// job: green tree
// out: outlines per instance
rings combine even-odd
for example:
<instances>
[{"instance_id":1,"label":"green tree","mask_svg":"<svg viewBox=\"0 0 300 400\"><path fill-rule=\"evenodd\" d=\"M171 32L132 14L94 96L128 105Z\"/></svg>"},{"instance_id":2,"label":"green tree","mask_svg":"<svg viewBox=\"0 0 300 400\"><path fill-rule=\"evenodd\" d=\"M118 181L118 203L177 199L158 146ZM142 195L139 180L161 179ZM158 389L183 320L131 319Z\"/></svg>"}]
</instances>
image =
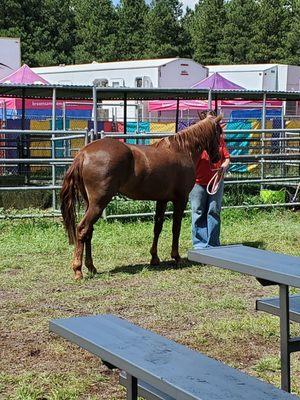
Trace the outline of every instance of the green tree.
<instances>
[{"instance_id":1,"label":"green tree","mask_svg":"<svg viewBox=\"0 0 300 400\"><path fill-rule=\"evenodd\" d=\"M22 57L22 61L32 66L47 65L68 62L72 60L71 56L73 48L73 30L74 23L72 19L72 12L69 4L69 0L59 1L61 0L25 0L21 1L9 0L2 0L0 11L0 36L20 37L21 41Z\"/></svg>"},{"instance_id":2,"label":"green tree","mask_svg":"<svg viewBox=\"0 0 300 400\"><path fill-rule=\"evenodd\" d=\"M41 20L36 30L31 33L31 37L35 38L35 42L39 45L32 57L34 64L39 65L53 65L65 63L71 63L74 61L73 56L75 41L75 26L73 9L69 0L42 0L42 11Z\"/></svg>"},{"instance_id":3,"label":"green tree","mask_svg":"<svg viewBox=\"0 0 300 400\"><path fill-rule=\"evenodd\" d=\"M185 41L185 32L181 24L182 10L182 3L178 0L152 0L146 20L146 31L147 29L146 38L147 41L146 46L146 55L151 58L158 57L175 57L180 55L183 50Z\"/></svg>"},{"instance_id":4,"label":"green tree","mask_svg":"<svg viewBox=\"0 0 300 400\"><path fill-rule=\"evenodd\" d=\"M255 55L252 48L252 39L254 34L254 30L257 23L258 18L263 18L263 15L259 15L258 5L256 0L232 0L225 4L226 18L219 47L220 53L220 63L239 63L256 62Z\"/></svg>"},{"instance_id":5,"label":"green tree","mask_svg":"<svg viewBox=\"0 0 300 400\"><path fill-rule=\"evenodd\" d=\"M143 57L145 50L146 43L145 32L145 22L147 15L149 9L144 0L121 0L119 6L117 7L118 19L118 29L116 51L117 49L117 58L120 60L124 60L139 59Z\"/></svg>"},{"instance_id":6,"label":"green tree","mask_svg":"<svg viewBox=\"0 0 300 400\"><path fill-rule=\"evenodd\" d=\"M282 0L260 0L259 5L259 13L260 17L255 25L251 49L251 58L256 62L260 63L279 62L283 55L283 43L288 24L289 12L285 6L286 2Z\"/></svg>"},{"instance_id":7,"label":"green tree","mask_svg":"<svg viewBox=\"0 0 300 400\"><path fill-rule=\"evenodd\" d=\"M97 61L101 62L117 60L116 47L117 21L117 14L111 0L73 0L76 28L76 43L74 53L74 58L77 63Z\"/></svg>"},{"instance_id":8,"label":"green tree","mask_svg":"<svg viewBox=\"0 0 300 400\"><path fill-rule=\"evenodd\" d=\"M222 37L222 32L225 20L224 0L201 0L196 6L191 19L190 30L193 52L193 58L198 62L204 64L218 64L220 59L220 52L219 48Z\"/></svg>"},{"instance_id":9,"label":"green tree","mask_svg":"<svg viewBox=\"0 0 300 400\"><path fill-rule=\"evenodd\" d=\"M285 11L287 14L285 31L283 39L282 48L282 53L281 62L289 64L300 65L300 4L300 0L292 0L290 3L285 5Z\"/></svg>"}]
</instances>

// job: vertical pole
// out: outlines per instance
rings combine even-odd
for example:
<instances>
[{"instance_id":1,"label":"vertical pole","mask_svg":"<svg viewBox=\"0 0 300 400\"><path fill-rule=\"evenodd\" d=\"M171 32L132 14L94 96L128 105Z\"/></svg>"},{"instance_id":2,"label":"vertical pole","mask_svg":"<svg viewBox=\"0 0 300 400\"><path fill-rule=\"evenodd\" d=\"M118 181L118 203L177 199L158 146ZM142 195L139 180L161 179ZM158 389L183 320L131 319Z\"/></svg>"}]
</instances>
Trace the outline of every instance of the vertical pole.
<instances>
[{"instance_id":1,"label":"vertical pole","mask_svg":"<svg viewBox=\"0 0 300 400\"><path fill-rule=\"evenodd\" d=\"M209 90L208 95L208 109L209 111L212 107L212 95L211 90Z\"/></svg>"},{"instance_id":2,"label":"vertical pole","mask_svg":"<svg viewBox=\"0 0 300 400\"><path fill-rule=\"evenodd\" d=\"M175 133L177 133L179 128L179 102L180 102L179 98L177 98L176 107L176 120L175 129Z\"/></svg>"},{"instance_id":3,"label":"vertical pole","mask_svg":"<svg viewBox=\"0 0 300 400\"><path fill-rule=\"evenodd\" d=\"M85 145L89 144L88 143L88 136L89 132L87 127L85 130Z\"/></svg>"},{"instance_id":4,"label":"vertical pole","mask_svg":"<svg viewBox=\"0 0 300 400\"><path fill-rule=\"evenodd\" d=\"M261 161L261 169L260 167L261 175L261 180L263 180L265 175L265 168L264 159L263 155L265 154L265 132L262 132L261 135L261 152L262 156ZM263 94L262 114L262 118L261 125L262 129L266 129L266 93ZM264 186L261 182L260 188L263 189Z\"/></svg>"},{"instance_id":5,"label":"vertical pole","mask_svg":"<svg viewBox=\"0 0 300 400\"><path fill-rule=\"evenodd\" d=\"M56 131L56 88L53 88L52 97L52 131ZM51 151L51 158L55 160L55 140L52 140L55 138L55 134L56 133L52 132ZM52 164L52 186L54 187L56 182L56 168L55 164ZM52 192L52 208L54 212L56 209L56 192L54 188L53 187Z\"/></svg>"},{"instance_id":6,"label":"vertical pole","mask_svg":"<svg viewBox=\"0 0 300 400\"><path fill-rule=\"evenodd\" d=\"M127 94L125 91L124 96L124 118L123 116L124 124L124 135L128 134L127 133Z\"/></svg>"},{"instance_id":7,"label":"vertical pole","mask_svg":"<svg viewBox=\"0 0 300 400\"><path fill-rule=\"evenodd\" d=\"M127 390L127 400L136 400L138 399L137 394L137 378L136 378L131 375L127 373L127 379L128 383Z\"/></svg>"},{"instance_id":8,"label":"vertical pole","mask_svg":"<svg viewBox=\"0 0 300 400\"><path fill-rule=\"evenodd\" d=\"M218 99L216 94L215 101L215 112L217 116L218 114Z\"/></svg>"},{"instance_id":9,"label":"vertical pole","mask_svg":"<svg viewBox=\"0 0 300 400\"><path fill-rule=\"evenodd\" d=\"M63 130L66 131L66 102L63 102L62 106L62 110L63 124Z\"/></svg>"},{"instance_id":10,"label":"vertical pole","mask_svg":"<svg viewBox=\"0 0 300 400\"><path fill-rule=\"evenodd\" d=\"M25 106L26 108L25 101L25 89L22 89L22 114L21 119L22 117L21 124L21 129L24 130L25 130Z\"/></svg>"},{"instance_id":11,"label":"vertical pole","mask_svg":"<svg viewBox=\"0 0 300 400\"><path fill-rule=\"evenodd\" d=\"M25 134L27 135L22 134L21 141L21 149L22 157L27 158L29 158L29 145L30 139L29 135ZM25 121L26 123L26 98L25 89L22 89L22 103L21 130L25 130L26 126ZM25 183L28 184L29 182L29 164L25 164L25 165L21 167L22 173L26 174L25 175Z\"/></svg>"},{"instance_id":12,"label":"vertical pole","mask_svg":"<svg viewBox=\"0 0 300 400\"><path fill-rule=\"evenodd\" d=\"M97 89L95 85L93 87L93 115L94 125L93 134L91 131L91 141L93 141L95 136L96 138L97 136L98 131L97 120Z\"/></svg>"},{"instance_id":13,"label":"vertical pole","mask_svg":"<svg viewBox=\"0 0 300 400\"><path fill-rule=\"evenodd\" d=\"M139 104L138 104L135 106L136 110L137 128L137 132L140 133L140 121L139 117L140 115L139 108Z\"/></svg>"},{"instance_id":14,"label":"vertical pole","mask_svg":"<svg viewBox=\"0 0 300 400\"><path fill-rule=\"evenodd\" d=\"M7 114L6 103L4 100L3 105L3 116L2 120L4 121L2 121L4 126L2 127L5 128L6 128L7 124Z\"/></svg>"},{"instance_id":15,"label":"vertical pole","mask_svg":"<svg viewBox=\"0 0 300 400\"><path fill-rule=\"evenodd\" d=\"M281 388L289 393L291 389L290 378L290 355L289 346L290 334L289 311L289 287L285 285L280 285L280 336L281 358Z\"/></svg>"}]
</instances>

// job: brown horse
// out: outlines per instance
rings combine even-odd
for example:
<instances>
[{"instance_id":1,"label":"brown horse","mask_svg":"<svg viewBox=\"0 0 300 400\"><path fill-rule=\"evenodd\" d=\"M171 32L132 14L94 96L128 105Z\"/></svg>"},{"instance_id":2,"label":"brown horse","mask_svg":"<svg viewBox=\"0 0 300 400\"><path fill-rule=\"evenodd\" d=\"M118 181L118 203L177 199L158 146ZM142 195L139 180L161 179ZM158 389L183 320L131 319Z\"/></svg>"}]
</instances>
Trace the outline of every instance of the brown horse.
<instances>
[{"instance_id":1,"label":"brown horse","mask_svg":"<svg viewBox=\"0 0 300 400\"><path fill-rule=\"evenodd\" d=\"M206 118L170 137L164 138L151 145L129 145L113 139L106 138L95 141L87 145L79 152L65 175L61 191L61 209L65 227L67 231L70 244L76 243L72 264L76 279L82 278L82 264L84 245L86 250L85 265L92 274L96 273L92 258L91 242L94 224L98 219L114 195L120 193L136 200L152 200L156 201L154 237L150 252L151 256L151 265L158 265L157 245L159 236L162 229L164 216L168 200L172 201L174 206L172 231L173 235L171 257L177 262L181 261L178 249L182 217L188 200L188 196L195 182L195 164L199 155L203 150L207 151L212 162L217 162L219 158L219 139L222 131L219 122L221 118L209 114ZM76 200L79 201L80 194L86 205L86 211L83 218L76 227Z\"/></svg>"}]
</instances>

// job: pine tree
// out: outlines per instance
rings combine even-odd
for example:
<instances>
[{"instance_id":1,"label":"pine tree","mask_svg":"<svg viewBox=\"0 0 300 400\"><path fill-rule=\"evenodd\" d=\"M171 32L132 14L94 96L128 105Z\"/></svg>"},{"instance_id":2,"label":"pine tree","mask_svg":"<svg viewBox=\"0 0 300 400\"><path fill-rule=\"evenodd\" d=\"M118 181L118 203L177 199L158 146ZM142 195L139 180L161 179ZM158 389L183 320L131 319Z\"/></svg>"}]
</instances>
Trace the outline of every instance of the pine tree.
<instances>
[{"instance_id":1,"label":"pine tree","mask_svg":"<svg viewBox=\"0 0 300 400\"><path fill-rule=\"evenodd\" d=\"M263 15L259 15L258 6L256 0L232 0L225 4L226 16L226 22L222 34L222 39L220 43L220 63L239 63L256 62L252 47L252 42L254 31L258 18L263 18Z\"/></svg>"},{"instance_id":2,"label":"pine tree","mask_svg":"<svg viewBox=\"0 0 300 400\"><path fill-rule=\"evenodd\" d=\"M73 54L75 42L75 27L73 10L70 3L70 0L43 0L42 5L43 9L40 23L37 31L32 34L38 44L38 48L34 55L34 61L36 65L55 65L65 63L65 64L73 62Z\"/></svg>"},{"instance_id":3,"label":"pine tree","mask_svg":"<svg viewBox=\"0 0 300 400\"><path fill-rule=\"evenodd\" d=\"M293 0L285 5L285 11L287 15L286 20L286 25L284 29L285 33L283 38L281 62L286 64L299 65L300 63L300 0Z\"/></svg>"},{"instance_id":4,"label":"pine tree","mask_svg":"<svg viewBox=\"0 0 300 400\"><path fill-rule=\"evenodd\" d=\"M166 57L175 57L180 55L183 50L185 42L185 32L181 25L182 9L182 5L179 0L153 0L151 4L149 12L146 19L146 27L147 31L146 36L147 40L146 47L146 55L151 58Z\"/></svg>"},{"instance_id":5,"label":"pine tree","mask_svg":"<svg viewBox=\"0 0 300 400\"><path fill-rule=\"evenodd\" d=\"M0 11L0 36L20 37L21 41L22 61L31 66L50 65L65 62L69 62L72 60L73 40L73 32L72 27L74 23L72 19L72 12L69 4L69 0L59 1L61 0L25 0L21 1L11 0L2 0Z\"/></svg>"},{"instance_id":6,"label":"pine tree","mask_svg":"<svg viewBox=\"0 0 300 400\"><path fill-rule=\"evenodd\" d=\"M148 11L148 7L145 2L145 0L120 0L120 4L117 8L118 20L118 28L116 49L117 51L117 59L122 60L141 59L144 55L146 43L145 34L146 30L145 23Z\"/></svg>"},{"instance_id":7,"label":"pine tree","mask_svg":"<svg viewBox=\"0 0 300 400\"><path fill-rule=\"evenodd\" d=\"M116 47L117 18L116 11L111 0L73 0L76 28L76 42L74 56L75 62L80 63L96 61L102 62L115 60L117 57L115 49Z\"/></svg>"},{"instance_id":8,"label":"pine tree","mask_svg":"<svg viewBox=\"0 0 300 400\"><path fill-rule=\"evenodd\" d=\"M258 18L255 26L252 44L251 56L256 62L261 63L278 62L281 58L283 54L283 42L286 32L288 14L283 0L260 0L259 5L259 12L260 18Z\"/></svg>"},{"instance_id":9,"label":"pine tree","mask_svg":"<svg viewBox=\"0 0 300 400\"><path fill-rule=\"evenodd\" d=\"M192 46L194 51L193 58L198 62L204 64L218 64L220 58L219 51L219 47L222 36L222 31L224 24L225 17L224 2L223 0L202 0L196 5L194 13L191 20L190 31L192 42Z\"/></svg>"}]
</instances>

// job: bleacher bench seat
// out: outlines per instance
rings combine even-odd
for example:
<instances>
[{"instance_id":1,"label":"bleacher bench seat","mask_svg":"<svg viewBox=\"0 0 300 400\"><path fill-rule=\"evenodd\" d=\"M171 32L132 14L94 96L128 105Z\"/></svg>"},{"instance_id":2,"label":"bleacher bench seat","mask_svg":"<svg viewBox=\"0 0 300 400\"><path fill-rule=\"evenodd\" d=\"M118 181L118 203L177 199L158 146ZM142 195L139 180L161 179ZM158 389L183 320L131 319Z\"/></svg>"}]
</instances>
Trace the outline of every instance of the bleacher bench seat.
<instances>
[{"instance_id":1,"label":"bleacher bench seat","mask_svg":"<svg viewBox=\"0 0 300 400\"><path fill-rule=\"evenodd\" d=\"M177 343L152 332L141 328L125 320L112 315L101 315L97 316L77 317L50 321L50 330L86 350L119 369L124 371L139 382L143 382L162 393L174 399L183 400L259 400L300 399L298 397L278 389L271 385ZM136 394L132 396L127 394L127 399L137 399Z\"/></svg>"},{"instance_id":2,"label":"bleacher bench seat","mask_svg":"<svg viewBox=\"0 0 300 400\"><path fill-rule=\"evenodd\" d=\"M280 310L279 297L273 297L275 298L270 298L260 299L256 301L256 310L260 311L264 311L271 314L278 316L280 316ZM290 295L289 298L289 310L290 320L296 322L300 323L300 295Z\"/></svg>"}]
</instances>

